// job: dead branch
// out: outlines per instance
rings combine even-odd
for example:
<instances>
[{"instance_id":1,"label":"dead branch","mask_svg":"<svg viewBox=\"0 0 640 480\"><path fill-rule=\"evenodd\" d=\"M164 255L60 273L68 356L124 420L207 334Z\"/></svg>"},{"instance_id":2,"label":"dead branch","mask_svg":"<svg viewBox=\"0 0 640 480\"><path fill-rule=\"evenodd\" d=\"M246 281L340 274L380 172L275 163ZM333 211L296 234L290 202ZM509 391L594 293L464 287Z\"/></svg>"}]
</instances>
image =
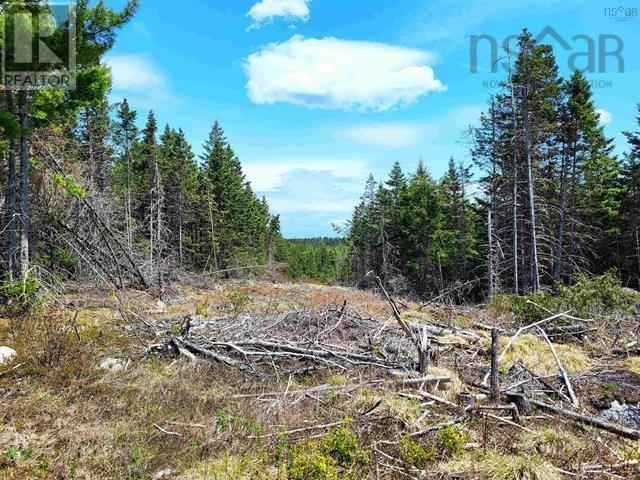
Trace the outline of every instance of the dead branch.
<instances>
[{"instance_id":1,"label":"dead branch","mask_svg":"<svg viewBox=\"0 0 640 480\"><path fill-rule=\"evenodd\" d=\"M538 329L548 345L559 369L562 375L565 384L567 388L568 393L572 403L575 407L579 406L579 401L575 394L570 381L567 373L552 343L548 337L544 330L538 327Z\"/></svg>"}]
</instances>

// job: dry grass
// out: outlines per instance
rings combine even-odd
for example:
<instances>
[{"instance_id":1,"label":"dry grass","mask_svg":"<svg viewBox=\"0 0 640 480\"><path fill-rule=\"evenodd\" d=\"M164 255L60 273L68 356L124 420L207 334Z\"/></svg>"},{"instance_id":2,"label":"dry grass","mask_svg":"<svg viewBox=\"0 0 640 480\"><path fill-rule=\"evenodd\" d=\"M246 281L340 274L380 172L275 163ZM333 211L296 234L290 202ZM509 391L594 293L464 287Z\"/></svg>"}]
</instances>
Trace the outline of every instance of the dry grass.
<instances>
[{"instance_id":1,"label":"dry grass","mask_svg":"<svg viewBox=\"0 0 640 480\"><path fill-rule=\"evenodd\" d=\"M554 358L548 346L544 340L532 334L523 334L514 341L510 348L505 354L500 363L501 368L507 369L517 363L521 363L538 375L546 375L552 372L557 372L558 368ZM592 363L588 356L577 346L569 344L554 344L554 348L568 373L574 373L586 370L590 367ZM500 342L503 349L508 340L503 338Z\"/></svg>"},{"instance_id":2,"label":"dry grass","mask_svg":"<svg viewBox=\"0 0 640 480\"><path fill-rule=\"evenodd\" d=\"M633 372L636 373L640 374L640 357L636 356L632 356L627 358L622 362L622 366L628 370Z\"/></svg>"},{"instance_id":3,"label":"dry grass","mask_svg":"<svg viewBox=\"0 0 640 480\"><path fill-rule=\"evenodd\" d=\"M551 427L547 427L531 432L525 432L520 438L518 445L519 449L524 452L538 453L551 459L560 459L575 456L577 452L582 451L585 447L585 443L579 438L573 434L561 428Z\"/></svg>"},{"instance_id":4,"label":"dry grass","mask_svg":"<svg viewBox=\"0 0 640 480\"><path fill-rule=\"evenodd\" d=\"M455 372L443 367L430 366L428 372L429 375L440 376L447 376L451 377L451 382L443 382L438 385L435 393L450 401L455 403L457 400L457 395L463 392L465 388L463 383Z\"/></svg>"},{"instance_id":5,"label":"dry grass","mask_svg":"<svg viewBox=\"0 0 640 480\"><path fill-rule=\"evenodd\" d=\"M419 403L415 400L402 397L387 391L373 391L365 388L353 401L353 407L354 411L366 411L372 408L379 403L379 405L372 414L372 417L379 419L387 419L393 423L399 423L411 432L419 427L418 421L422 413Z\"/></svg>"},{"instance_id":6,"label":"dry grass","mask_svg":"<svg viewBox=\"0 0 640 480\"><path fill-rule=\"evenodd\" d=\"M517 455L507 455L492 450L488 450L478 455L467 455L440 465L439 468L442 472L452 476L463 476L463 478L477 478L476 475L480 475L488 480L562 480L562 476L553 465L540 456L527 454Z\"/></svg>"},{"instance_id":7,"label":"dry grass","mask_svg":"<svg viewBox=\"0 0 640 480\"><path fill-rule=\"evenodd\" d=\"M146 355L138 340L126 334L113 295L95 293L80 287L68 297L81 306L77 319L78 334L73 326L73 311L52 311L35 319L22 320L20 330L0 317L0 344L15 347L21 367L9 372L0 366L0 479L149 479L159 470L170 469L174 476L186 480L291 479L292 452L305 448L298 438L277 436L285 430L349 419L363 449L383 440L400 440L405 434L452 417L452 412L442 405L424 405L383 388L350 388L353 384L368 380L368 374L326 370L265 383L222 366L202 361L192 363ZM565 468L583 461L607 464L617 461L613 453L592 448L578 456L574 452L590 442L593 431L566 428L559 430L544 428L531 435L498 427L487 435L485 422L470 422L461 427L476 446L481 441L485 446L448 461L427 455L425 470L440 478L487 478L491 480L554 480L561 478L552 464ZM174 286L174 297L163 305L141 291L119 294L127 310L137 311L154 320L200 311L213 316L231 316L239 312L271 313L295 308L340 308L344 300L361 314L384 320L391 314L385 301L373 293L350 289L300 284L276 285L264 282L216 282L206 279L196 284ZM556 372L556 365L544 341L525 334L505 357L502 367L521 361L538 373ZM452 382L439 384L432 392L453 402L465 386L455 371L441 367L431 367L428 374L452 376ZM571 345L555 345L569 372L587 369L591 362L582 350ZM284 396L277 399L235 395L311 387L320 384L332 386L328 390L308 396ZM96 367L105 356L132 360L125 371L107 372ZM470 318L451 308L437 318L452 324L469 324ZM622 453L614 446L621 458L640 458L636 444L629 443ZM295 460L321 464L327 459L310 453ZM437 432L418 439L426 446L437 444ZM465 344L462 338L450 334L440 338L445 343ZM349 475L353 480L371 478L367 468ZM453 348L449 347L440 364L451 365ZM631 371L640 363L637 357L624 361ZM435 319L438 314L433 308L422 315ZM509 446L510 455L492 450ZM363 418L363 414L380 400L380 404ZM312 433L320 438L329 432L320 430ZM427 409L429 413L422 422L417 421ZM165 434L158 427L180 435Z\"/></svg>"}]
</instances>

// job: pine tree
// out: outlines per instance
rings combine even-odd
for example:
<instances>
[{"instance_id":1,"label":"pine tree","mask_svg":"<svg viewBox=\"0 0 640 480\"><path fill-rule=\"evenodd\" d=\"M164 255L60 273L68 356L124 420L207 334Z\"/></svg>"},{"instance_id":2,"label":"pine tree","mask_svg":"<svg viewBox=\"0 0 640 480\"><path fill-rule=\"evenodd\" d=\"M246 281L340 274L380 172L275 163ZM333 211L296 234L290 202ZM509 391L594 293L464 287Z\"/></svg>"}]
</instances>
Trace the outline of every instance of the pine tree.
<instances>
[{"instance_id":1,"label":"pine tree","mask_svg":"<svg viewBox=\"0 0 640 480\"><path fill-rule=\"evenodd\" d=\"M197 167L191 148L186 139L184 133L181 129L177 131L172 129L167 125L160 139L160 144L158 148L158 156L161 175L164 180L164 215L166 219L168 231L171 235L171 244L177 243L178 257L178 265L184 268L186 260L186 249L192 246L192 239L186 234L190 229L189 225L197 220L192 213L196 206L197 186Z\"/></svg>"},{"instance_id":2,"label":"pine tree","mask_svg":"<svg viewBox=\"0 0 640 480\"><path fill-rule=\"evenodd\" d=\"M133 169L133 160L132 155L138 139L138 130L135 123L136 119L136 112L130 109L126 97L119 105L116 114L116 120L114 123L114 137L117 154L115 170L115 176L116 188L123 195L124 216L124 220L129 256L133 253L134 230L133 211L134 207L132 190L134 187L133 178L134 174Z\"/></svg>"},{"instance_id":3,"label":"pine tree","mask_svg":"<svg viewBox=\"0 0 640 480\"><path fill-rule=\"evenodd\" d=\"M606 138L595 108L589 83L582 73L576 72L566 84L567 98L564 113L561 117L562 123L564 148L561 172L560 203L560 213L557 240L557 249L554 279L559 280L564 272L568 281L572 280L576 267L584 266L590 269L598 263L597 271L603 272L613 265L602 261L610 256L606 253L614 247L613 238L617 233L615 220L619 207L618 199L619 193L617 182L619 174L619 166L617 160L611 154L612 149L611 140ZM563 236L568 218L566 248L564 253L565 240Z\"/></svg>"},{"instance_id":4,"label":"pine tree","mask_svg":"<svg viewBox=\"0 0 640 480\"><path fill-rule=\"evenodd\" d=\"M94 104L82 109L79 115L79 124L77 129L80 151L80 157L88 163L90 184L103 193L111 177L113 165L113 153L110 143L111 122L109 116L109 108L107 96Z\"/></svg>"},{"instance_id":5,"label":"pine tree","mask_svg":"<svg viewBox=\"0 0 640 480\"><path fill-rule=\"evenodd\" d=\"M630 285L636 288L640 288L640 128L636 132L624 132L629 143L630 149L626 156L621 175L622 182L621 199L621 214L619 219L620 239L620 263L623 276L628 280ZM635 119L640 127L640 102L638 108L639 115Z\"/></svg>"},{"instance_id":6,"label":"pine tree","mask_svg":"<svg viewBox=\"0 0 640 480\"><path fill-rule=\"evenodd\" d=\"M219 123L215 122L204 145L202 157L204 189L207 193L209 210L211 253L216 269L227 269L263 261L265 236L268 223L268 213L254 193L245 178L239 161L227 140Z\"/></svg>"},{"instance_id":7,"label":"pine tree","mask_svg":"<svg viewBox=\"0 0 640 480\"><path fill-rule=\"evenodd\" d=\"M16 257L20 273L25 280L28 276L30 269L30 239L31 217L29 209L31 150L31 136L35 130L58 122L63 125L76 115L79 109L102 99L109 86L109 74L106 68L100 63L104 55L115 43L115 31L126 23L131 18L137 7L137 0L128 1L120 12L107 8L102 1L90 8L88 0L82 0L75 5L76 33L76 88L72 90L60 90L55 96L44 90L31 91L7 89L5 94L13 97L10 103L16 104L15 117L20 127L19 141L11 147L16 149L11 153L20 159L20 171L15 180L18 184L16 209L20 214L19 253ZM29 13L33 18L46 19L50 12L50 5L46 2L18 2L7 5L5 13ZM69 48L66 44L68 20L47 26L51 29L50 41L60 43L52 47L53 51ZM15 25L12 20L20 18L20 15L6 15L7 23L3 28L9 33L3 38L9 43L2 46L9 51L15 51L12 42L19 37L12 34ZM40 64L32 71L41 71L45 64Z\"/></svg>"}]
</instances>

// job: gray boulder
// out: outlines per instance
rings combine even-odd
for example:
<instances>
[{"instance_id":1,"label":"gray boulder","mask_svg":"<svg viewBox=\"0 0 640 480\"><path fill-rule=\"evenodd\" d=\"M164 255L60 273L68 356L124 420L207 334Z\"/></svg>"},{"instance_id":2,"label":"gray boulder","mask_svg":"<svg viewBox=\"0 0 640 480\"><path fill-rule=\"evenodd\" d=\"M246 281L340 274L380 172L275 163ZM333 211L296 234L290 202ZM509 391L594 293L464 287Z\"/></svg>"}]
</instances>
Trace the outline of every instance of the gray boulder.
<instances>
[{"instance_id":1,"label":"gray boulder","mask_svg":"<svg viewBox=\"0 0 640 480\"><path fill-rule=\"evenodd\" d=\"M14 359L17 354L17 352L13 349L7 346L0 346L0 365L2 365L6 364L10 362Z\"/></svg>"}]
</instances>

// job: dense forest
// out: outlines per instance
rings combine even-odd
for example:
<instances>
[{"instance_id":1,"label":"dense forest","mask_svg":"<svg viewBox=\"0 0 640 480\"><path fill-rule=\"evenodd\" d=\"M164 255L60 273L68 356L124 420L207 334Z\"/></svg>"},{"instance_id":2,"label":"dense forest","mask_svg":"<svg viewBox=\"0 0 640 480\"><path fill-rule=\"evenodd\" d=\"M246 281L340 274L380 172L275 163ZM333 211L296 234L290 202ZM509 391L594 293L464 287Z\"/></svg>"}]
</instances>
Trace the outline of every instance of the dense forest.
<instances>
[{"instance_id":1,"label":"dense forest","mask_svg":"<svg viewBox=\"0 0 640 480\"><path fill-rule=\"evenodd\" d=\"M640 211L640 132L625 132L630 147L623 159L613 155L612 140L606 137L597 113L588 79L578 70L567 79L561 79L551 46L537 44L526 29L519 37L518 53L499 91L490 97L479 126L470 129L467 136L472 164L466 165L451 158L446 175L439 181L434 180L422 163L408 176L396 162L386 181L378 183L370 176L360 203L355 210L348 229L347 242L351 249L356 279L363 279L368 271L375 271L390 285L428 295L438 294L448 289L464 293L473 291L491 294L498 292L532 293L553 287L558 282L573 283L579 273L599 274L615 268L626 285L637 288L640 280L640 246L639 233ZM479 179L472 180L473 172L478 172Z\"/></svg>"},{"instance_id":2,"label":"dense forest","mask_svg":"<svg viewBox=\"0 0 640 480\"><path fill-rule=\"evenodd\" d=\"M148 115L144 128L137 128L137 112L131 109L126 99L115 105L109 105L110 73L101 60L115 42L115 32L132 17L137 5L133 0L120 12L107 9L101 1L93 8L86 2L78 2L79 25L77 90L4 90L2 99L0 152L3 158L2 182L5 186L3 210L5 224L2 239L5 292L20 291L19 285L42 283L54 279L82 279L92 275L120 288L128 284L161 288L180 271L228 272L272 262L279 236L279 218L270 213L266 200L257 198L243 174L240 163L218 123L214 123L204 144L200 158L196 159L183 131L167 125L160 130L152 110ZM34 15L46 6L28 5Z\"/></svg>"}]
</instances>

